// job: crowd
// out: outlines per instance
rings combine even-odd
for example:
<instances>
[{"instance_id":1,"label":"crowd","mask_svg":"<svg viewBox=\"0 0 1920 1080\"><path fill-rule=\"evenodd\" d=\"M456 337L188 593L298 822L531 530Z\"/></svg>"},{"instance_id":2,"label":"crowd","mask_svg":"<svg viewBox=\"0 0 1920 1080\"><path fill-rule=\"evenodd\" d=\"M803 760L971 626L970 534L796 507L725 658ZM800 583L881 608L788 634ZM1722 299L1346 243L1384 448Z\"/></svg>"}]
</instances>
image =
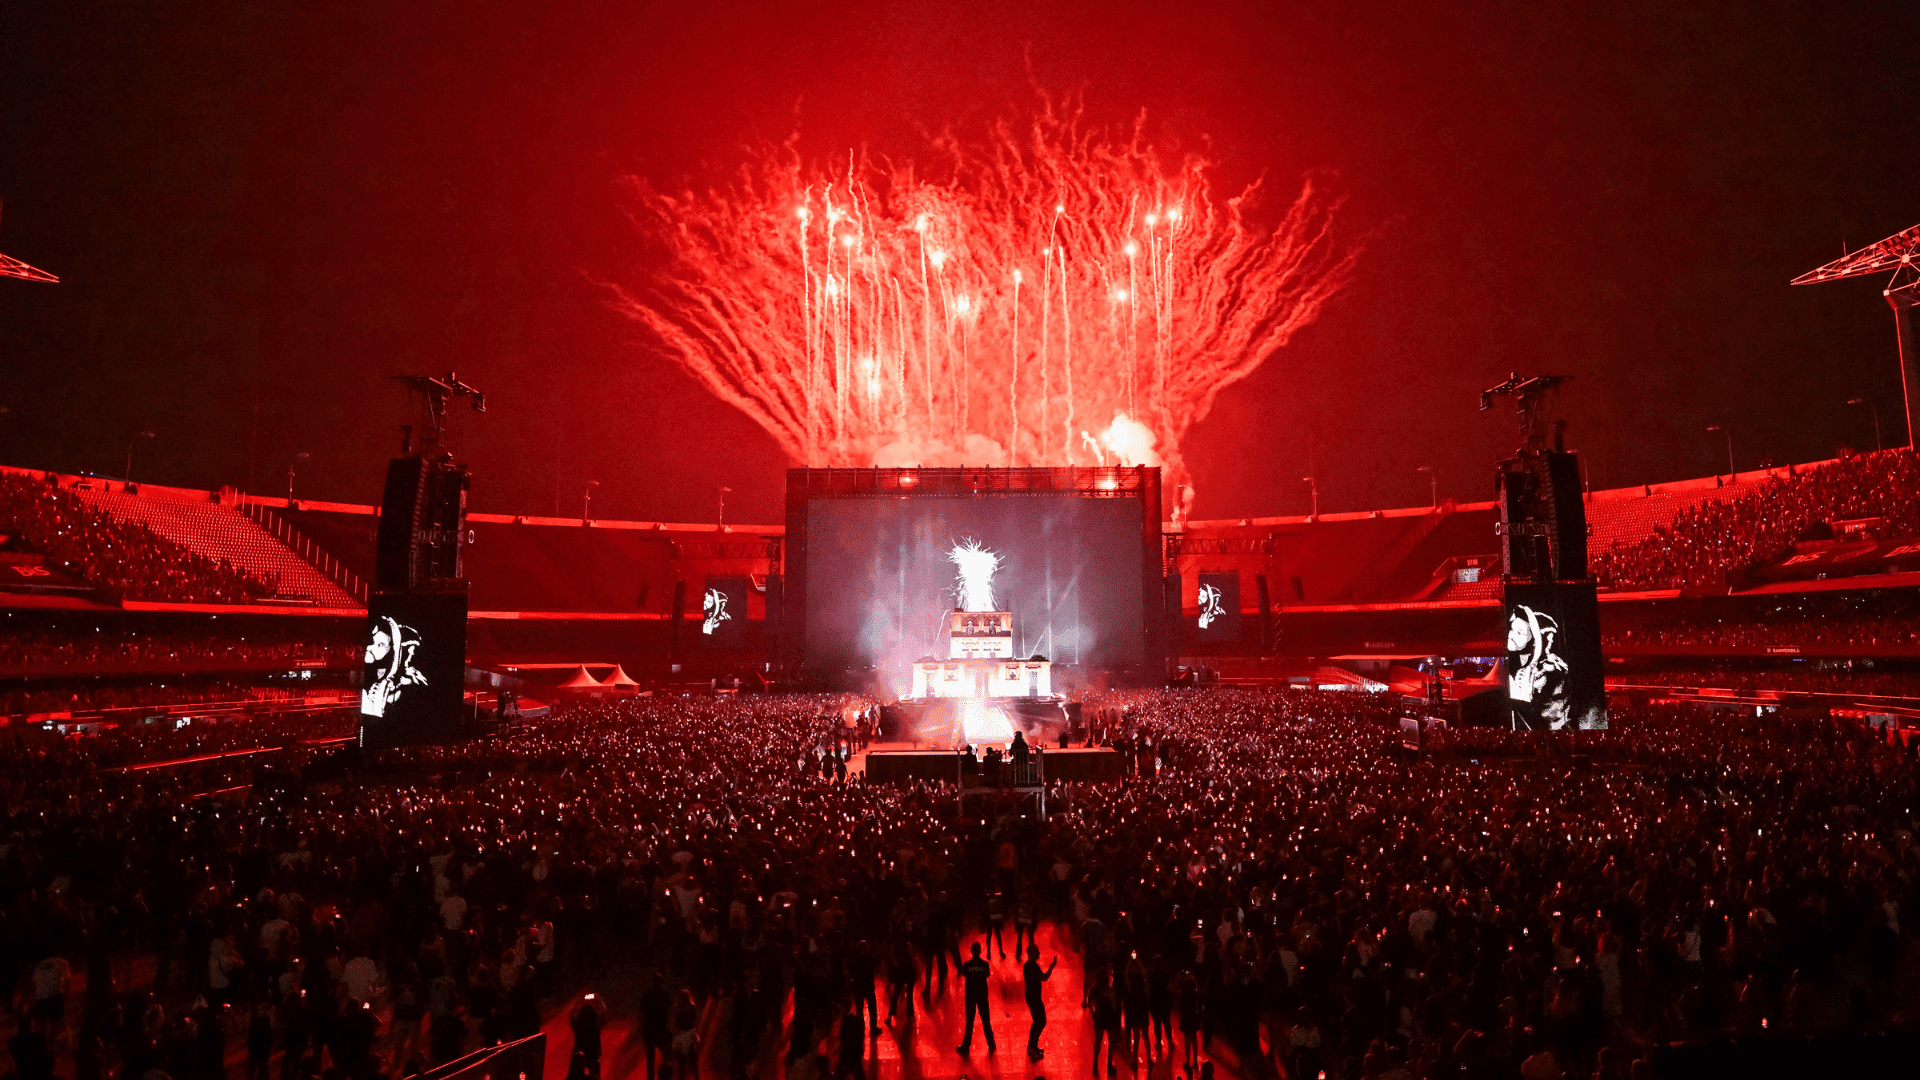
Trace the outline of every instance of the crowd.
<instances>
[{"instance_id":1,"label":"crowd","mask_svg":"<svg viewBox=\"0 0 1920 1080\"><path fill-rule=\"evenodd\" d=\"M1910 670L1903 664L1891 665L1857 661L1833 661L1829 662L1799 662L1786 667L1762 662L1746 663L1697 664L1671 669L1609 674L1609 683L1640 684L1731 689L1746 693L1765 691L1799 692L1858 696L1920 697L1920 671Z\"/></svg>"},{"instance_id":2,"label":"crowd","mask_svg":"<svg viewBox=\"0 0 1920 1080\"><path fill-rule=\"evenodd\" d=\"M0 668L56 665L64 669L135 664L171 664L219 661L307 661L352 660L358 651L359 619L322 619L300 616L245 616L132 612L68 613L64 612L0 611Z\"/></svg>"},{"instance_id":3,"label":"crowd","mask_svg":"<svg viewBox=\"0 0 1920 1080\"><path fill-rule=\"evenodd\" d=\"M1767 483L1761 490L1732 500L1703 502L1682 511L1643 540L1592 553L1591 572L1603 587L1628 590L1723 586L1745 569L1772 562L1793 550L1794 541L1835 522L1879 519L1871 538L1896 538L1920 535L1920 459L1910 447L1842 459L1789 478Z\"/></svg>"},{"instance_id":4,"label":"crowd","mask_svg":"<svg viewBox=\"0 0 1920 1080\"><path fill-rule=\"evenodd\" d=\"M215 561L155 533L141 522L121 521L95 510L59 486L26 474L0 472L0 542L24 542L62 570L113 594L140 601L240 603L274 597L277 587L222 559Z\"/></svg>"},{"instance_id":5,"label":"crowd","mask_svg":"<svg viewBox=\"0 0 1920 1080\"><path fill-rule=\"evenodd\" d=\"M234 706L299 703L313 696L338 695L340 690L310 690L306 684L263 685L257 680L171 677L165 681L94 683L77 687L27 688L35 684L17 684L0 691L0 719L62 713L81 718L123 710L157 710L183 705Z\"/></svg>"},{"instance_id":6,"label":"crowd","mask_svg":"<svg viewBox=\"0 0 1920 1080\"><path fill-rule=\"evenodd\" d=\"M1904 648L1920 645L1920 595L1908 590L1889 589L1865 592L1788 594L1737 600L1667 601L1645 605L1619 605L1608 611L1602 625L1604 646L1661 645L1703 645L1761 649L1804 646L1848 646L1862 648Z\"/></svg>"},{"instance_id":7,"label":"crowd","mask_svg":"<svg viewBox=\"0 0 1920 1080\"><path fill-rule=\"evenodd\" d=\"M54 736L64 761L76 768L110 769L145 763L186 759L203 755L280 748L318 740L335 740L355 735L358 721L355 711L345 707L308 714L237 715L228 717L169 718L154 724L131 722L81 734L80 738Z\"/></svg>"},{"instance_id":8,"label":"crowd","mask_svg":"<svg viewBox=\"0 0 1920 1080\"><path fill-rule=\"evenodd\" d=\"M1086 999L1054 1014L1045 1039L1103 1045L1111 1069L1173 1056L1194 1077L1219 1065L1242 1077L1629 1076L1631 1062L1669 1041L1727 1033L1904 1030L1913 1026L1916 763L1862 731L1828 721L1763 720L1678 706L1616 710L1613 729L1541 744L1523 761L1399 754L1386 700L1368 695L1236 689L1099 694L1085 705L1143 764L1125 784L1057 786L1044 821L1014 798L965 819L946 785L879 786L819 769L811 750L830 741L850 702L817 696L666 697L580 704L500 738L346 760L286 755L239 800L188 800L190 774L102 772L80 742L22 743L0 759L7 800L0 859L0 970L18 990L19 1028L8 1044L19 1076L214 1077L243 1042L250 1076L396 1076L535 1029L560 1009L574 1016L578 1075L595 1076L602 1008L631 1017L645 1044L647 1076L869 1076L869 1033L948 993L1022 976L1018 967L974 965L973 946L1052 920L1071 941ZM72 1016L51 1003L69 970L86 972L83 1002Z\"/></svg>"}]
</instances>

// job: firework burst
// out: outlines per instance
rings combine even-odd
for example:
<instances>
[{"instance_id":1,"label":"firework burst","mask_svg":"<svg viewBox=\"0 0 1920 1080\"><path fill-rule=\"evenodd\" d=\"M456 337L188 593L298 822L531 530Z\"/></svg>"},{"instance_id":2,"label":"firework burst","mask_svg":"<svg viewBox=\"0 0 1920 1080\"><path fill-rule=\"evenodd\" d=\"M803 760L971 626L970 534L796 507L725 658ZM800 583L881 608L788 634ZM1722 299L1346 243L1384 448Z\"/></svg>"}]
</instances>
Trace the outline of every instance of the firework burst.
<instances>
[{"instance_id":1,"label":"firework burst","mask_svg":"<svg viewBox=\"0 0 1920 1080\"><path fill-rule=\"evenodd\" d=\"M1253 224L1260 184L1219 202L1210 194L1206 160L1186 154L1173 166L1143 138L1143 121L1124 132L1083 128L1078 112L1048 103L1029 122L996 124L976 143L947 135L930 141L927 165L887 163L857 152L830 170L806 165L792 143L754 148L728 185L674 194L632 180L632 219L664 258L659 271L630 286L613 285L613 302L702 384L764 426L796 463L820 466L1167 464L1180 482L1179 442L1224 388L1250 374L1311 320L1347 281L1358 247L1338 243L1331 232L1336 205L1308 181L1272 225Z\"/></svg>"}]
</instances>

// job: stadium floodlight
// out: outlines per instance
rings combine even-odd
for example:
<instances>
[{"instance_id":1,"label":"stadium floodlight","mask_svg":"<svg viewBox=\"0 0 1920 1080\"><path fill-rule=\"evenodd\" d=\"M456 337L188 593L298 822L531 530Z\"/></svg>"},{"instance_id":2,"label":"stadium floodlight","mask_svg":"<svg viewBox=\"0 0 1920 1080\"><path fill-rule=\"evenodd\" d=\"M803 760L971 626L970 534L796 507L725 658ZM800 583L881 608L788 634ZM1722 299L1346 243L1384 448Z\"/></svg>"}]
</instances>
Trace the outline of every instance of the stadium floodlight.
<instances>
[{"instance_id":1,"label":"stadium floodlight","mask_svg":"<svg viewBox=\"0 0 1920 1080\"><path fill-rule=\"evenodd\" d=\"M1920 410L1920 346L1913 339L1909 310L1920 303L1920 224L1791 279L1791 284L1798 285L1841 280L1889 270L1893 273L1882 292L1895 314L1897 345L1902 377L1908 429L1908 446L1920 445L1915 429L1916 415Z\"/></svg>"},{"instance_id":2,"label":"stadium floodlight","mask_svg":"<svg viewBox=\"0 0 1920 1080\"><path fill-rule=\"evenodd\" d=\"M0 253L0 275L32 281L55 283L59 281L58 277L11 257Z\"/></svg>"},{"instance_id":3,"label":"stadium floodlight","mask_svg":"<svg viewBox=\"0 0 1920 1080\"><path fill-rule=\"evenodd\" d=\"M1437 470L1430 466L1424 465L1417 468L1417 472L1426 473L1430 482L1431 505L1437 509L1438 505L1437 484Z\"/></svg>"},{"instance_id":4,"label":"stadium floodlight","mask_svg":"<svg viewBox=\"0 0 1920 1080\"><path fill-rule=\"evenodd\" d=\"M123 473L123 482L132 484L131 471L134 454L134 448L139 439L156 439L156 433L151 430L142 430L130 437L128 445L125 469Z\"/></svg>"},{"instance_id":5,"label":"stadium floodlight","mask_svg":"<svg viewBox=\"0 0 1920 1080\"><path fill-rule=\"evenodd\" d=\"M308 452L302 451L296 454L290 462L287 477L287 486L288 490L287 501L289 509L293 508L295 500L294 489L296 470L300 463L310 460L312 455Z\"/></svg>"},{"instance_id":6,"label":"stadium floodlight","mask_svg":"<svg viewBox=\"0 0 1920 1080\"><path fill-rule=\"evenodd\" d=\"M1709 433L1721 434L1725 440L1726 444L1730 478L1737 475L1734 465L1734 453L1730 434L1720 425L1710 425L1705 430Z\"/></svg>"},{"instance_id":7,"label":"stadium floodlight","mask_svg":"<svg viewBox=\"0 0 1920 1080\"><path fill-rule=\"evenodd\" d=\"M59 280L57 276L0 253L0 276L47 283L57 283Z\"/></svg>"},{"instance_id":8,"label":"stadium floodlight","mask_svg":"<svg viewBox=\"0 0 1920 1080\"><path fill-rule=\"evenodd\" d=\"M1877 410L1877 405L1870 399L1863 397L1855 397L1847 401L1848 406L1865 406L1870 409L1875 433L1875 439L1876 453L1884 450L1880 420Z\"/></svg>"}]
</instances>

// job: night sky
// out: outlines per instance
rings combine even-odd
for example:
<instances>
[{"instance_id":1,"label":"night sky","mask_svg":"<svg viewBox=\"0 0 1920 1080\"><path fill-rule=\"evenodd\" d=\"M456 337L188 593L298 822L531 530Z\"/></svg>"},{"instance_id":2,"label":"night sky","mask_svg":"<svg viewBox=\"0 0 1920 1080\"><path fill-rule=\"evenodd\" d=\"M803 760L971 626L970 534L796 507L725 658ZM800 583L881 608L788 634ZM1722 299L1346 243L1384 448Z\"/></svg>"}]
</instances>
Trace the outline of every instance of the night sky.
<instances>
[{"instance_id":1,"label":"night sky","mask_svg":"<svg viewBox=\"0 0 1920 1080\"><path fill-rule=\"evenodd\" d=\"M743 141L800 133L810 153L917 148L925 131L1027 111L1039 90L1084 93L1091 116L1121 121L1144 108L1156 140L1207 149L1223 190L1260 175L1289 193L1311 169L1344 195L1347 236L1368 243L1351 290L1253 378L1228 391L1186 443L1202 517L1306 512L1305 473L1319 474L1323 512L1424 503L1423 463L1438 467L1443 496L1489 498L1492 460L1516 442L1509 412L1477 413L1477 393L1512 371L1574 374L1558 406L1598 488L1700 475L1725 468L1724 424L1742 469L1873 445L1871 418L1847 398L1876 401L1890 446L1905 441L1893 325L1877 279L1789 289L1790 277L1920 221L1918 6L1734 3L1484 4L1463 15L1445 5L896 3L874 5L350 2L258 5L61 1L0 10L0 250L62 276L61 285L0 282L0 461L119 475L136 431L135 479L284 494L288 461L303 450L302 495L373 502L403 416L394 373L456 371L488 392L490 413L457 417L457 449L474 465L476 510L575 513L591 479L596 516L710 520L717 486L731 485L730 520L777 522L784 459L768 436L652 353L595 284L646 272L619 190L629 173L674 186L729 169Z\"/></svg>"}]
</instances>

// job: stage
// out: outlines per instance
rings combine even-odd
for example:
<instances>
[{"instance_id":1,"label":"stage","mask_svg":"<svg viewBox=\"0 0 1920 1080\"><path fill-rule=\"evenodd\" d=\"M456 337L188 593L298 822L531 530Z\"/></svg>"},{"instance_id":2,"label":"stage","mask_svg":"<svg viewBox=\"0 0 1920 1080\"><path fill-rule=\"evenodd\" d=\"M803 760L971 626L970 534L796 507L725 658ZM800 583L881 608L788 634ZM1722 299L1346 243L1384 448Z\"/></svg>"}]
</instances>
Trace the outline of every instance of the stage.
<instances>
[{"instance_id":1,"label":"stage","mask_svg":"<svg viewBox=\"0 0 1920 1080\"><path fill-rule=\"evenodd\" d=\"M1015 730L1024 732L1029 742L1053 747L1062 732L1079 729L1080 703L1045 699L1006 698L972 701L961 699L905 700L880 707L882 737L901 741L902 746L942 745L954 749L961 740L973 742L982 753L987 745L1006 746ZM988 713L999 720L994 734L967 731L970 726L964 714L970 708Z\"/></svg>"},{"instance_id":2,"label":"stage","mask_svg":"<svg viewBox=\"0 0 1920 1080\"><path fill-rule=\"evenodd\" d=\"M879 743L850 761L850 771L864 773L868 783L906 783L914 781L955 782L959 776L959 757L955 751L913 749L907 744ZM1111 748L1076 748L1063 750L1048 749L1040 756L1046 782L1119 782L1125 776L1125 759Z\"/></svg>"}]
</instances>

